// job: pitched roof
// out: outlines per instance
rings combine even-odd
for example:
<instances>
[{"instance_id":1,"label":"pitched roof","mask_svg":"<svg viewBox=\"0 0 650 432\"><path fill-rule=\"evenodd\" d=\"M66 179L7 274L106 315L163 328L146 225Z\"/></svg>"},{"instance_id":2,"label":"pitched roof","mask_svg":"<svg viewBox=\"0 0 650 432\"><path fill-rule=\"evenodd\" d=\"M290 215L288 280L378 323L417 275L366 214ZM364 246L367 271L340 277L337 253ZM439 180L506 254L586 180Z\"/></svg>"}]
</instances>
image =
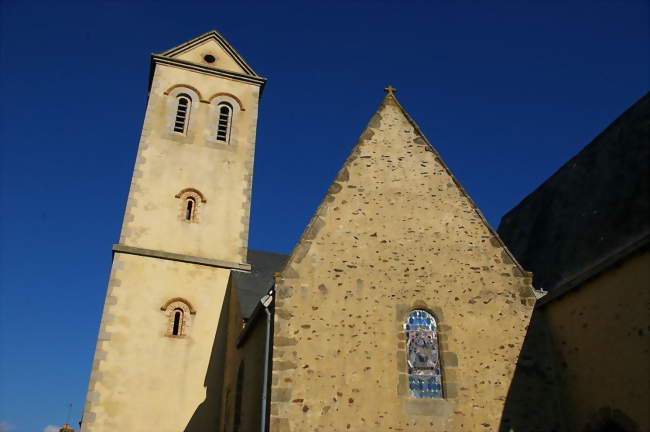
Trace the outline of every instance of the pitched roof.
<instances>
[{"instance_id":1,"label":"pitched roof","mask_svg":"<svg viewBox=\"0 0 650 432\"><path fill-rule=\"evenodd\" d=\"M252 68L225 38L215 30L211 30L193 39L168 50L158 55L160 56L174 58L179 56L195 48L196 47L209 41L214 41L229 54L232 58L247 74L258 77L259 76Z\"/></svg>"},{"instance_id":2,"label":"pitched roof","mask_svg":"<svg viewBox=\"0 0 650 432\"><path fill-rule=\"evenodd\" d=\"M223 36L216 31L212 30L184 43L159 54L152 54L150 77L150 85L153 75L153 71L156 64L162 64L194 71L205 74L223 77L234 80L255 84L264 87L266 79L257 74L253 69Z\"/></svg>"},{"instance_id":3,"label":"pitched roof","mask_svg":"<svg viewBox=\"0 0 650 432\"><path fill-rule=\"evenodd\" d=\"M534 272L534 286L550 291L576 280L622 252L630 249L630 245L642 245L650 234L650 186L648 169L650 162L649 128L650 120L650 92L625 112L582 150L502 218L498 233L525 267Z\"/></svg>"},{"instance_id":4,"label":"pitched roof","mask_svg":"<svg viewBox=\"0 0 650 432\"><path fill-rule=\"evenodd\" d=\"M240 309L244 318L248 319L253 311L260 298L267 294L273 285L274 280L273 275L280 270L288 258L288 255L264 251L248 249L247 261L251 264L252 268L251 273L235 272L233 274L237 288L237 292L240 304Z\"/></svg>"}]
</instances>

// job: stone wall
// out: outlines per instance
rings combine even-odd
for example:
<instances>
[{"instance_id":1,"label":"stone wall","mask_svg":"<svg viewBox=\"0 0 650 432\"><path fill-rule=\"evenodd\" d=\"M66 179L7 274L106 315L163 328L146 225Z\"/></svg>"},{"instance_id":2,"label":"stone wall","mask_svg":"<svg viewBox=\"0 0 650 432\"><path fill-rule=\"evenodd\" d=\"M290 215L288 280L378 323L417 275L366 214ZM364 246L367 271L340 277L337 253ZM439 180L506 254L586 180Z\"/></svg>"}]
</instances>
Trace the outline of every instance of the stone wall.
<instances>
[{"instance_id":1,"label":"stone wall","mask_svg":"<svg viewBox=\"0 0 650 432\"><path fill-rule=\"evenodd\" d=\"M200 428L186 429L202 404L206 402L208 384L206 378L210 362L216 360L212 352L217 340L218 315L213 314L215 310L219 311L224 300L224 290L217 288L226 286L231 271L199 265L125 254L115 254L90 382L83 422L83 432L106 432L118 429L137 432L186 430L190 432L204 431ZM187 317L184 335L180 337L169 337L169 316L160 308L170 300L180 296L192 307L196 313Z\"/></svg>"},{"instance_id":2,"label":"stone wall","mask_svg":"<svg viewBox=\"0 0 650 432\"><path fill-rule=\"evenodd\" d=\"M634 255L562 297L543 306L542 310L547 319L554 342L563 379L572 424L570 430L583 431L596 431L601 423L608 420L615 421L628 432L650 430L650 377L648 367L650 363L650 309L650 292L647 287L650 280L650 253L646 248L645 252Z\"/></svg>"},{"instance_id":3,"label":"stone wall","mask_svg":"<svg viewBox=\"0 0 650 432\"><path fill-rule=\"evenodd\" d=\"M247 243L252 175L259 96L263 79L257 76L242 76L243 69L235 69L236 52L226 46L216 33L211 32L179 47L183 61L172 58L175 54L154 56L149 96L120 238L116 250L93 366L83 423L83 432L125 431L200 432L216 430L220 412L226 339L224 302L228 304L226 293L232 269L246 270ZM230 142L226 143L215 139L218 116L216 101L231 102L233 114ZM178 133L173 128L181 93L192 99L184 129ZM172 303L185 310L182 334L171 334L174 328ZM188 192L195 200L194 219L188 222L182 217L186 204L181 199ZM218 71L201 62L210 54Z\"/></svg>"},{"instance_id":4,"label":"stone wall","mask_svg":"<svg viewBox=\"0 0 650 432\"><path fill-rule=\"evenodd\" d=\"M489 431L498 428L505 399L534 302L530 275L520 268L415 125L390 93L370 122L294 250L288 263L276 282L277 298L275 318L271 431L357 431L392 430ZM421 308L433 314L438 322L444 399L416 399L409 397L403 324L408 311Z\"/></svg>"}]
</instances>

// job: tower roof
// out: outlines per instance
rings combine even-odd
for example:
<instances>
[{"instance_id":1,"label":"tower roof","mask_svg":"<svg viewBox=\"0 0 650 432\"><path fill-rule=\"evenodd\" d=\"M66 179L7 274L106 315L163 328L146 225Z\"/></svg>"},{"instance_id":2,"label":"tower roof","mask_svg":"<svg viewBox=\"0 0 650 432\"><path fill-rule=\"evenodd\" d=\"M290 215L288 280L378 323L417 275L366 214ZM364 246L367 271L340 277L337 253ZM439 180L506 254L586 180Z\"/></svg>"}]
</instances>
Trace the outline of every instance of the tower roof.
<instances>
[{"instance_id":1,"label":"tower roof","mask_svg":"<svg viewBox=\"0 0 650 432\"><path fill-rule=\"evenodd\" d=\"M170 49L158 54L152 54L152 73L155 64L165 64L187 69L206 74L215 75L258 84L263 86L266 79L257 74L253 69L225 38L215 30L212 30Z\"/></svg>"}]
</instances>

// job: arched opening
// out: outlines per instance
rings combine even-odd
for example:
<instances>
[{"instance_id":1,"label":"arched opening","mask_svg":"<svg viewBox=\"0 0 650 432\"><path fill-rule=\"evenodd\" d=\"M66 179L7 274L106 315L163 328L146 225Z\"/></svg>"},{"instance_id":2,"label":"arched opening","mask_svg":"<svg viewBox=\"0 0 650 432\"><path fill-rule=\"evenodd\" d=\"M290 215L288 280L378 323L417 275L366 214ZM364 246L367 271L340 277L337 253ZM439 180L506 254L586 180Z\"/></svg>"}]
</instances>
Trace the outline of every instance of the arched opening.
<instances>
[{"instance_id":1,"label":"arched opening","mask_svg":"<svg viewBox=\"0 0 650 432\"><path fill-rule=\"evenodd\" d=\"M189 114L191 106L191 98L186 94L180 94L177 98L177 107L173 130L179 133L185 133L187 128L187 122L189 118Z\"/></svg>"},{"instance_id":2,"label":"arched opening","mask_svg":"<svg viewBox=\"0 0 650 432\"><path fill-rule=\"evenodd\" d=\"M186 201L186 205L185 218L186 221L192 221L194 218L194 212L196 204L196 202L194 198L190 197L188 197Z\"/></svg>"},{"instance_id":3,"label":"arched opening","mask_svg":"<svg viewBox=\"0 0 650 432\"><path fill-rule=\"evenodd\" d=\"M227 103L223 102L217 106L218 110L218 120L216 138L218 141L222 141L228 143L230 139L230 136L233 110L231 105Z\"/></svg>"},{"instance_id":4,"label":"arched opening","mask_svg":"<svg viewBox=\"0 0 650 432\"><path fill-rule=\"evenodd\" d=\"M173 313L173 317L172 336L178 336L182 335L183 315L183 310L179 308L176 308Z\"/></svg>"}]
</instances>

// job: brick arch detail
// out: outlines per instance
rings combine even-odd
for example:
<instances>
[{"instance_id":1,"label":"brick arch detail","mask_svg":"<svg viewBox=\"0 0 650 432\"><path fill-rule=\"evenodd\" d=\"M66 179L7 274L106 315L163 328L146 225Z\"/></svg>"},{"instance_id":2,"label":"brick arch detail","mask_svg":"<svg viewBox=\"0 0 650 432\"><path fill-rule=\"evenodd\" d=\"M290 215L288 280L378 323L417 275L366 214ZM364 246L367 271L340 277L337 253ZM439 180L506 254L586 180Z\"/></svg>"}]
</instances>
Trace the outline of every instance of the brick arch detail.
<instances>
[{"instance_id":1,"label":"brick arch detail","mask_svg":"<svg viewBox=\"0 0 650 432\"><path fill-rule=\"evenodd\" d=\"M215 99L220 98L218 99L231 102L233 101L237 104L240 111L245 111L245 108L243 104L240 99L236 96L232 94L223 92L218 92L210 97L208 100L209 103L212 103ZM229 99L233 100L231 101L227 100Z\"/></svg>"},{"instance_id":2,"label":"brick arch detail","mask_svg":"<svg viewBox=\"0 0 650 432\"><path fill-rule=\"evenodd\" d=\"M192 317L196 312L190 303L182 298L179 297L168 300L161 308L167 319L167 323L165 332L165 336L172 338L183 338L187 336L191 327ZM174 311L180 309L183 311L182 316L182 321L180 325L180 334L173 334L174 324Z\"/></svg>"},{"instance_id":3,"label":"brick arch detail","mask_svg":"<svg viewBox=\"0 0 650 432\"><path fill-rule=\"evenodd\" d=\"M194 188L185 188L179 192L174 196L177 198L181 198L192 197L199 200L204 203L208 201L207 200L202 193L198 190Z\"/></svg>"},{"instance_id":4,"label":"brick arch detail","mask_svg":"<svg viewBox=\"0 0 650 432\"><path fill-rule=\"evenodd\" d=\"M164 95L168 95L176 93L175 90L180 89L181 93L183 89L185 89L190 90L196 94L197 98L196 102L209 102L205 100L204 100L199 90L192 86L185 84L176 84L167 89L164 93Z\"/></svg>"},{"instance_id":5,"label":"brick arch detail","mask_svg":"<svg viewBox=\"0 0 650 432\"><path fill-rule=\"evenodd\" d=\"M196 315L196 310L189 301L180 297L176 297L169 300L159 308L163 311L168 311L173 310L177 308L181 308L189 314Z\"/></svg>"}]
</instances>

